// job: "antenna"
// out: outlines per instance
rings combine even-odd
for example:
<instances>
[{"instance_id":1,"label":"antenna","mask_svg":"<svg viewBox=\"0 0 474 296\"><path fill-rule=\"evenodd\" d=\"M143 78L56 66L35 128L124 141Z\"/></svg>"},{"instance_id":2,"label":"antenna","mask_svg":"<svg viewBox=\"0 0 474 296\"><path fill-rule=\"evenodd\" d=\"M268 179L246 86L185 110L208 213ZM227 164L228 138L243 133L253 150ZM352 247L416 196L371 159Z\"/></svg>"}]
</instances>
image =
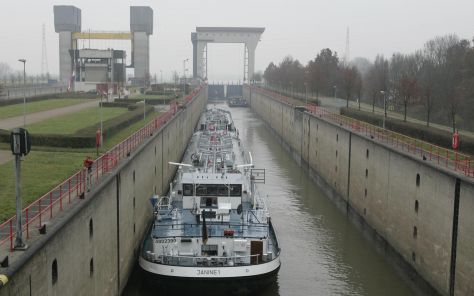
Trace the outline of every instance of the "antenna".
<instances>
[{"instance_id":1,"label":"antenna","mask_svg":"<svg viewBox=\"0 0 474 296\"><path fill-rule=\"evenodd\" d=\"M347 27L346 36L346 44L345 53L344 62L347 66L349 64L350 60L350 34L349 27Z\"/></svg>"},{"instance_id":2,"label":"antenna","mask_svg":"<svg viewBox=\"0 0 474 296\"><path fill-rule=\"evenodd\" d=\"M42 27L42 55L41 70L41 74L47 74L49 73L47 57L46 39L45 32L45 25L43 22Z\"/></svg>"}]
</instances>

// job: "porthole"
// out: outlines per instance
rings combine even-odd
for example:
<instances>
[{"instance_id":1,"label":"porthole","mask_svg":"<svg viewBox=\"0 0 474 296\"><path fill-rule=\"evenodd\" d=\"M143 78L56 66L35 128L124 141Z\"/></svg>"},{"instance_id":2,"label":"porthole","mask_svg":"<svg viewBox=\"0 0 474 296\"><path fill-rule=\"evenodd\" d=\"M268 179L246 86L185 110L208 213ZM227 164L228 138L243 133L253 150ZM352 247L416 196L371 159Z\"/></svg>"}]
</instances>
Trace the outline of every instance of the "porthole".
<instances>
[{"instance_id":1,"label":"porthole","mask_svg":"<svg viewBox=\"0 0 474 296\"><path fill-rule=\"evenodd\" d=\"M418 200L415 200L415 212L418 213L419 205L419 204Z\"/></svg>"},{"instance_id":2,"label":"porthole","mask_svg":"<svg viewBox=\"0 0 474 296\"><path fill-rule=\"evenodd\" d=\"M417 228L415 225L413 228L413 237L416 238L417 238Z\"/></svg>"},{"instance_id":3,"label":"porthole","mask_svg":"<svg viewBox=\"0 0 474 296\"><path fill-rule=\"evenodd\" d=\"M368 160L369 156L369 149L366 149L366 157Z\"/></svg>"},{"instance_id":4,"label":"porthole","mask_svg":"<svg viewBox=\"0 0 474 296\"><path fill-rule=\"evenodd\" d=\"M418 173L416 176L416 186L420 186L420 176Z\"/></svg>"},{"instance_id":5,"label":"porthole","mask_svg":"<svg viewBox=\"0 0 474 296\"><path fill-rule=\"evenodd\" d=\"M365 172L365 176L367 179L368 175L368 169L366 169Z\"/></svg>"}]
</instances>

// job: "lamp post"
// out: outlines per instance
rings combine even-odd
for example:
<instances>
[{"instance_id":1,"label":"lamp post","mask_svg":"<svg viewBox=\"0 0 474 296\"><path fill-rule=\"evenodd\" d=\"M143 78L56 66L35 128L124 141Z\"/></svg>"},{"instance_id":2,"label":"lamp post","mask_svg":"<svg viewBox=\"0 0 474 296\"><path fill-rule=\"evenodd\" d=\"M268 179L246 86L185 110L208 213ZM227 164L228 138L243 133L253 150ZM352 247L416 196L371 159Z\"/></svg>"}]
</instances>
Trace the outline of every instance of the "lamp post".
<instances>
[{"instance_id":1,"label":"lamp post","mask_svg":"<svg viewBox=\"0 0 474 296\"><path fill-rule=\"evenodd\" d=\"M384 110L383 125L383 129L385 129L385 120L387 115L386 110L386 101L385 90L384 92L383 90L379 92L382 94L383 98L383 102L384 102L383 106Z\"/></svg>"},{"instance_id":2,"label":"lamp post","mask_svg":"<svg viewBox=\"0 0 474 296\"><path fill-rule=\"evenodd\" d=\"M100 104L99 108L100 116L100 145L98 146L102 147L103 143L103 121L102 104L102 99L103 95L101 95L100 98Z\"/></svg>"},{"instance_id":3,"label":"lamp post","mask_svg":"<svg viewBox=\"0 0 474 296\"><path fill-rule=\"evenodd\" d=\"M305 90L305 104L307 107L308 103L308 83L306 82L304 82Z\"/></svg>"},{"instance_id":4,"label":"lamp post","mask_svg":"<svg viewBox=\"0 0 474 296\"><path fill-rule=\"evenodd\" d=\"M23 75L24 84L23 95L24 95L23 98L24 103L23 106L23 127L27 126L26 125L26 59L19 59L18 61L23 63L24 72Z\"/></svg>"},{"instance_id":5,"label":"lamp post","mask_svg":"<svg viewBox=\"0 0 474 296\"><path fill-rule=\"evenodd\" d=\"M184 60L183 61L183 74L184 78L183 85L183 99L185 98L185 94L186 80L186 62L190 59L186 59Z\"/></svg>"},{"instance_id":6,"label":"lamp post","mask_svg":"<svg viewBox=\"0 0 474 296\"><path fill-rule=\"evenodd\" d=\"M160 70L160 82L163 89L163 95L165 95L165 92L163 82L163 77L162 70Z\"/></svg>"}]
</instances>

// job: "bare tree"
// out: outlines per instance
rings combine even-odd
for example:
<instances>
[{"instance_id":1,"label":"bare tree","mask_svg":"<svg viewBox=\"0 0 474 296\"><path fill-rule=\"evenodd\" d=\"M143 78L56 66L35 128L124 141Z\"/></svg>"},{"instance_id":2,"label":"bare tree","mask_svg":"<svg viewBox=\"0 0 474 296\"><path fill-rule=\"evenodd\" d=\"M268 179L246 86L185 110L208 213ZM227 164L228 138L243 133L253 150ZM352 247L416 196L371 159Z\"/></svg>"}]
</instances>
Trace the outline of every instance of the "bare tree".
<instances>
[{"instance_id":1,"label":"bare tree","mask_svg":"<svg viewBox=\"0 0 474 296\"><path fill-rule=\"evenodd\" d=\"M463 82L463 66L466 54L469 47L469 42L466 40L462 40L450 47L447 51L445 62L440 65L440 67L444 82L440 86L441 93L448 116L452 124L453 132L456 130L456 116L459 110L458 109L461 102L461 98L466 95L468 86Z\"/></svg>"},{"instance_id":2,"label":"bare tree","mask_svg":"<svg viewBox=\"0 0 474 296\"><path fill-rule=\"evenodd\" d=\"M419 88L421 97L426 110L426 125L429 126L430 122L431 115L435 102L433 93L435 86L435 73L436 69L433 61L429 57L425 56L423 60L423 63L420 70L419 79Z\"/></svg>"},{"instance_id":3,"label":"bare tree","mask_svg":"<svg viewBox=\"0 0 474 296\"><path fill-rule=\"evenodd\" d=\"M361 103L364 87L363 82L364 84L362 77L363 77L361 73L358 73L358 74L355 81L355 92L357 96L358 104L358 110L362 109L361 108Z\"/></svg>"},{"instance_id":4,"label":"bare tree","mask_svg":"<svg viewBox=\"0 0 474 296\"><path fill-rule=\"evenodd\" d=\"M357 68L354 66L343 66L342 69L343 83L343 87L345 92L346 100L346 106L348 109L349 105L349 100L351 100L354 91L356 86L357 80L357 78L359 75Z\"/></svg>"},{"instance_id":5,"label":"bare tree","mask_svg":"<svg viewBox=\"0 0 474 296\"><path fill-rule=\"evenodd\" d=\"M373 65L369 70L366 76L368 92L372 100L372 112L375 112L375 106L378 95L381 91L388 92L389 76L389 65L388 61L381 55L377 55Z\"/></svg>"}]
</instances>

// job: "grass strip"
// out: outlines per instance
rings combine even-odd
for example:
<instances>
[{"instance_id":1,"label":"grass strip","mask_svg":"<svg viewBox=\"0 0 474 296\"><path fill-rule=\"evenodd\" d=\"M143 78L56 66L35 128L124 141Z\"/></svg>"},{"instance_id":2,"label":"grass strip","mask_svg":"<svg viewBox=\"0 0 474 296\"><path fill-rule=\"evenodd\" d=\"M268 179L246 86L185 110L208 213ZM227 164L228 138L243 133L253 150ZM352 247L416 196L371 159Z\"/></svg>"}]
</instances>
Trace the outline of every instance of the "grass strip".
<instances>
[{"instance_id":1,"label":"grass strip","mask_svg":"<svg viewBox=\"0 0 474 296\"><path fill-rule=\"evenodd\" d=\"M36 200L66 179L82 167L82 162L88 153L58 152L33 151L21 160L21 191L23 203L23 208L27 205ZM8 219L15 214L15 188L14 161L12 160L0 166L0 221L2 222Z\"/></svg>"},{"instance_id":2,"label":"grass strip","mask_svg":"<svg viewBox=\"0 0 474 296\"><path fill-rule=\"evenodd\" d=\"M90 99L53 99L49 100L31 102L26 104L26 114L29 114L42 111L60 108L63 107L75 105L83 103L90 101ZM24 107L22 103L18 104L10 105L0 107L0 119L24 115L23 114L23 107Z\"/></svg>"},{"instance_id":3,"label":"grass strip","mask_svg":"<svg viewBox=\"0 0 474 296\"><path fill-rule=\"evenodd\" d=\"M99 107L93 107L76 112L76 113L59 116L29 125L26 127L29 132L33 134L72 134L81 129L95 124L100 123L100 114L101 112ZM102 108L102 120L105 121L128 112L128 109L115 107L113 108Z\"/></svg>"}]
</instances>

